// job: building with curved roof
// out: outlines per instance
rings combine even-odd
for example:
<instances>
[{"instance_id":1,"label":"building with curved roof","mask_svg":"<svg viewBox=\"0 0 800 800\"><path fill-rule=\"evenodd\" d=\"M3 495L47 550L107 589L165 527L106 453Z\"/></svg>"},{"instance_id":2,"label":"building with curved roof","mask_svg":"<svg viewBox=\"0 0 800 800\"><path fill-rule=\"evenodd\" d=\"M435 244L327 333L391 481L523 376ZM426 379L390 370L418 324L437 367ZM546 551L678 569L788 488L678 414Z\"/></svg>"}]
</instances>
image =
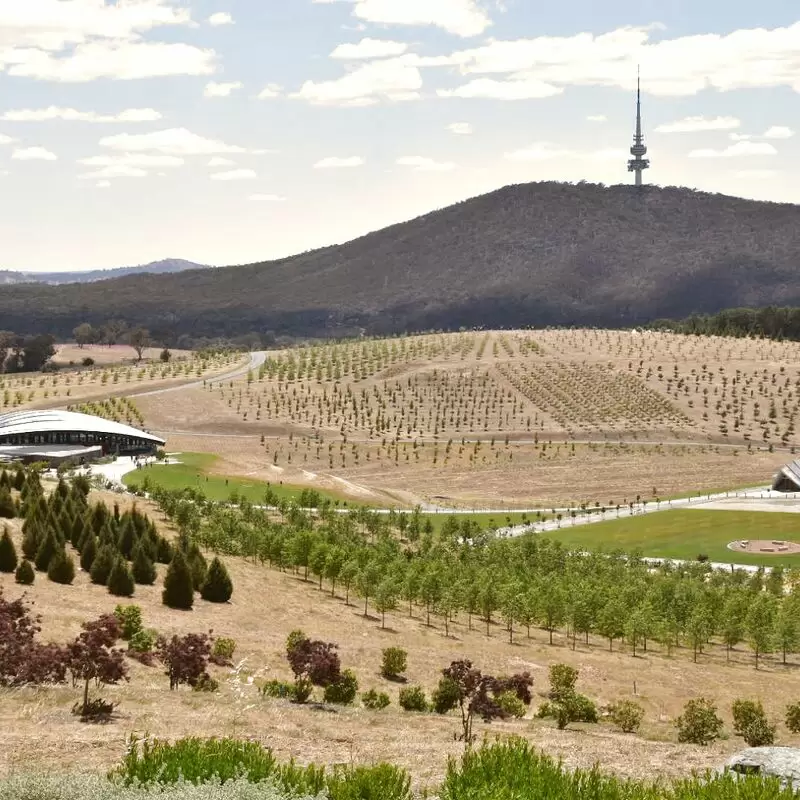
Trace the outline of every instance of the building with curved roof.
<instances>
[{"instance_id":1,"label":"building with curved roof","mask_svg":"<svg viewBox=\"0 0 800 800\"><path fill-rule=\"evenodd\" d=\"M145 454L153 452L165 444L165 440L152 434L115 421L80 413L57 410L26 410L0 415L0 460L19 459L25 461L47 461L54 464L68 459L87 460L110 454Z\"/></svg>"}]
</instances>

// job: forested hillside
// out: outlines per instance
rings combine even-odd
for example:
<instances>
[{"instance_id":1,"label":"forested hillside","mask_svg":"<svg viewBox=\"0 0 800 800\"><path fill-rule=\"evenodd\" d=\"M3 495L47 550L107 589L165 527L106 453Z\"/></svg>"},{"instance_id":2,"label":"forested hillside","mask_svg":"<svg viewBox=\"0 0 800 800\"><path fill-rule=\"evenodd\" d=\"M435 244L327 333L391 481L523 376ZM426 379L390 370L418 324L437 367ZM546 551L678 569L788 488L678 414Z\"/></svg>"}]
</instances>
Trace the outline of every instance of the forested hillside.
<instances>
[{"instance_id":1,"label":"forested hillside","mask_svg":"<svg viewBox=\"0 0 800 800\"><path fill-rule=\"evenodd\" d=\"M438 328L573 325L623 326L740 306L799 305L800 287L795 278L800 261L800 206L758 202L676 188L635 190L627 186L606 187L587 184L535 183L508 187L340 245L273 262L160 276L133 276L92 285L55 287L23 286L3 288L0 297L2 326L21 332L46 330L66 337L81 322L99 323L115 316L146 327L163 340L179 335L216 336L268 331L292 335L346 335L363 329L377 333Z\"/></svg>"}]
</instances>

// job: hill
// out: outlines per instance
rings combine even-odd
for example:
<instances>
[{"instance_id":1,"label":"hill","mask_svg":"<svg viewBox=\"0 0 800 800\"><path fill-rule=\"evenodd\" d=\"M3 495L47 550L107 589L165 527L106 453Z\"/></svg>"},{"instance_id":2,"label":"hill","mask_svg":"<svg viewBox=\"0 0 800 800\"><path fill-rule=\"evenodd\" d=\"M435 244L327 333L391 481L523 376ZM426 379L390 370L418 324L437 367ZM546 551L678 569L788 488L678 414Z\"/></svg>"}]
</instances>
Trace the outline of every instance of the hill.
<instances>
[{"instance_id":1,"label":"hill","mask_svg":"<svg viewBox=\"0 0 800 800\"><path fill-rule=\"evenodd\" d=\"M297 335L342 335L363 330L378 333L437 328L572 325L622 326L738 306L800 303L800 290L795 279L800 253L796 232L800 221L800 206L759 202L677 188L608 187L586 184L534 183L507 187L352 241L277 261L213 270L196 270L161 276L130 276L100 285L58 287L20 286L4 289L0 302L3 325L20 332L47 330L65 336L80 322L98 323L116 316L148 327L163 338L189 332L198 337L268 331Z\"/></svg>"},{"instance_id":2,"label":"hill","mask_svg":"<svg viewBox=\"0 0 800 800\"><path fill-rule=\"evenodd\" d=\"M166 259L143 265L86 271L60 272L20 272L8 270L0 270L0 285L9 285L33 283L50 285L81 284L89 283L136 274L164 274L181 272L191 269L204 269L209 267L181 259Z\"/></svg>"}]
</instances>

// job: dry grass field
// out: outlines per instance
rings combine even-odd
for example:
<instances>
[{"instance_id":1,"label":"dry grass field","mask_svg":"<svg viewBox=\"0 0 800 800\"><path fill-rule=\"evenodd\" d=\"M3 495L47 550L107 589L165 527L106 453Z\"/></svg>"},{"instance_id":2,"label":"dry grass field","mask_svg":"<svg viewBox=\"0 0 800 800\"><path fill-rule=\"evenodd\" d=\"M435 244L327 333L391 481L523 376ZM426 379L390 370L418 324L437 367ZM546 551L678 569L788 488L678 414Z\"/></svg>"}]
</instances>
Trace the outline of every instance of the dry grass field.
<instances>
[{"instance_id":1,"label":"dry grass field","mask_svg":"<svg viewBox=\"0 0 800 800\"><path fill-rule=\"evenodd\" d=\"M198 600L192 612L171 611L160 604L160 587L138 587L133 601L142 607L145 624L166 634L210 630L238 641L235 661L243 660L238 672L212 667L222 686L216 695L170 690L162 669L131 662L131 683L102 689L102 695L122 703L117 720L106 726L81 725L69 712L80 691L71 687L0 690L0 772L23 768L35 761L40 768L105 769L124 754L126 737L133 733L173 738L191 734L257 737L283 757L328 763L389 759L410 769L418 786L433 785L442 777L448 754L457 754L462 745L452 741L458 718L402 712L396 705L398 686L378 676L382 648L399 645L409 651L408 681L432 688L442 667L463 656L495 674L529 670L535 678L535 707L547 686L547 666L566 662L581 669L579 688L600 704L635 696L647 711L640 735L621 735L605 724L558 732L549 722L527 719L478 727L489 735L519 734L573 766L589 766L600 760L605 769L627 776L679 775L716 766L742 743L737 739L723 740L708 748L677 744L672 721L688 698L704 694L717 700L730 731L730 702L737 697L760 697L770 717L780 721L786 703L797 698L797 663L785 668L769 659L757 673L747 652L737 652L728 665L722 648L713 648L695 665L686 651L674 651L672 658L653 651L633 657L624 650L611 653L599 639L572 651L559 636L551 648L543 631L533 630L530 640L520 631L517 644L509 645L503 626L494 626L489 638L479 621L471 632L462 616L446 638L437 618L426 628L421 608L410 619L405 609L390 614L384 631L375 618L363 618L360 607L350 606L296 577L234 559L227 559L236 590L231 603L220 607ZM299 625L310 635L339 643L343 665L355 669L362 689L375 688L389 692L394 704L382 713L359 708L341 709L334 714L260 697L256 684L270 678L290 678L284 655L285 637ZM113 609L118 601L79 572L73 587L56 586L40 575L27 593L42 616L42 638L63 642L78 633L81 622ZM4 574L0 582L7 598L17 598L23 590ZM779 740L781 744L800 744L780 725ZM18 523L11 524L19 543Z\"/></svg>"},{"instance_id":2,"label":"dry grass field","mask_svg":"<svg viewBox=\"0 0 800 800\"><path fill-rule=\"evenodd\" d=\"M170 449L219 453L218 471L348 491L354 496L391 497L406 503L443 499L458 507L506 504L517 507L575 502L624 503L640 495L647 498L768 483L795 444L795 418L800 407L800 344L645 332L543 330L446 334L327 344L271 353L260 374L182 393L180 404L144 397L140 406L149 428L167 433Z\"/></svg>"},{"instance_id":3,"label":"dry grass field","mask_svg":"<svg viewBox=\"0 0 800 800\"><path fill-rule=\"evenodd\" d=\"M79 365L86 358L92 358L97 365L128 364L134 364L138 361L136 352L130 345L122 344L113 345L95 344L87 344L82 347L73 343L56 344L56 355L52 360L60 366ZM149 347L142 352L142 361L147 362L160 360L160 354L163 348ZM192 355L189 350L171 350L173 359L183 359Z\"/></svg>"}]
</instances>

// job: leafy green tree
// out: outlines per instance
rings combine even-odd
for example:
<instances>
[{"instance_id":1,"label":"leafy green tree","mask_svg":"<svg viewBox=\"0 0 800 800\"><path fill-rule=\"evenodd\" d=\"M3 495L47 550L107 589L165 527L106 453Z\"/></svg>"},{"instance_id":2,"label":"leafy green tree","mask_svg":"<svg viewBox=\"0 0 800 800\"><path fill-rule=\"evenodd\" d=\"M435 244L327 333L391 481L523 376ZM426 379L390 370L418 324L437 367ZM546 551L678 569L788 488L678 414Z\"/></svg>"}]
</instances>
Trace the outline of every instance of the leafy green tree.
<instances>
[{"instance_id":1,"label":"leafy green tree","mask_svg":"<svg viewBox=\"0 0 800 800\"><path fill-rule=\"evenodd\" d=\"M678 717L675 722L678 732L678 741L682 743L691 743L705 746L720 737L723 727L723 722L718 715L716 705L709 700L701 697L687 702L684 708L683 714Z\"/></svg>"},{"instance_id":2,"label":"leafy green tree","mask_svg":"<svg viewBox=\"0 0 800 800\"><path fill-rule=\"evenodd\" d=\"M425 605L426 609L426 625L430 626L430 616L436 605L441 599L443 590L442 583L442 578L440 573L436 566L430 566L426 571L421 581L420 588L420 598Z\"/></svg>"},{"instance_id":3,"label":"leafy green tree","mask_svg":"<svg viewBox=\"0 0 800 800\"><path fill-rule=\"evenodd\" d=\"M313 547L309 559L309 566L312 574L319 578L319 590L322 591L322 584L326 571L329 548L325 543L320 542Z\"/></svg>"},{"instance_id":4,"label":"leafy green tree","mask_svg":"<svg viewBox=\"0 0 800 800\"><path fill-rule=\"evenodd\" d=\"M189 610L193 607L194 599L194 591L191 572L182 552L178 548L167 570L164 582L164 589L162 593L162 602L169 607L177 609Z\"/></svg>"},{"instance_id":5,"label":"leafy green tree","mask_svg":"<svg viewBox=\"0 0 800 800\"><path fill-rule=\"evenodd\" d=\"M316 542L316 538L312 532L308 531L300 531L291 539L291 556L293 567L304 567L304 580L308 580L309 566L311 554Z\"/></svg>"},{"instance_id":6,"label":"leafy green tree","mask_svg":"<svg viewBox=\"0 0 800 800\"><path fill-rule=\"evenodd\" d=\"M712 631L710 619L706 609L700 606L691 614L688 620L686 630L686 635L689 643L693 651L693 660L696 664L698 653L702 653L703 647L708 640Z\"/></svg>"},{"instance_id":7,"label":"leafy green tree","mask_svg":"<svg viewBox=\"0 0 800 800\"><path fill-rule=\"evenodd\" d=\"M564 592L560 581L549 576L538 588L537 618L544 629L548 631L550 644L553 645L553 634L566 620L566 602Z\"/></svg>"},{"instance_id":8,"label":"leafy green tree","mask_svg":"<svg viewBox=\"0 0 800 800\"><path fill-rule=\"evenodd\" d=\"M620 597L611 594L598 615L597 626L597 632L604 638L608 639L609 643L609 650L613 651L613 644L614 640L623 637L625 632L625 625L627 614L627 609Z\"/></svg>"},{"instance_id":9,"label":"leafy green tree","mask_svg":"<svg viewBox=\"0 0 800 800\"><path fill-rule=\"evenodd\" d=\"M758 670L760 655L773 651L775 631L775 610L776 600L770 595L761 593L751 600L749 610L745 619L745 630L748 643L753 651L755 659L755 666Z\"/></svg>"},{"instance_id":10,"label":"leafy green tree","mask_svg":"<svg viewBox=\"0 0 800 800\"><path fill-rule=\"evenodd\" d=\"M397 608L398 593L398 589L394 580L389 577L382 580L378 585L375 591L374 604L377 612L381 614L381 629L385 628L385 614Z\"/></svg>"},{"instance_id":11,"label":"leafy green tree","mask_svg":"<svg viewBox=\"0 0 800 800\"><path fill-rule=\"evenodd\" d=\"M0 572L7 573L14 573L18 565L18 557L14 545L7 527L5 527L0 541Z\"/></svg>"},{"instance_id":12,"label":"leafy green tree","mask_svg":"<svg viewBox=\"0 0 800 800\"><path fill-rule=\"evenodd\" d=\"M726 660L730 661L730 652L744 639L745 633L744 621L746 616L748 600L746 596L737 593L728 598L724 606L722 615L721 634L726 647Z\"/></svg>"},{"instance_id":13,"label":"leafy green tree","mask_svg":"<svg viewBox=\"0 0 800 800\"><path fill-rule=\"evenodd\" d=\"M359 573L359 565L357 560L353 559L349 559L343 564L340 574L340 582L344 585L346 593L345 602L346 605L350 605L349 598L350 590Z\"/></svg>"},{"instance_id":14,"label":"leafy green tree","mask_svg":"<svg viewBox=\"0 0 800 800\"><path fill-rule=\"evenodd\" d=\"M509 643L513 644L514 623L520 621L525 614L525 598L522 585L516 582L503 587L501 594L501 602L500 609L501 615L506 624L509 635Z\"/></svg>"},{"instance_id":15,"label":"leafy green tree","mask_svg":"<svg viewBox=\"0 0 800 800\"><path fill-rule=\"evenodd\" d=\"M462 598L461 586L456 583L450 582L443 590L442 594L435 607L435 611L442 616L445 627L445 636L449 638L449 625L453 617L461 608Z\"/></svg>"},{"instance_id":16,"label":"leafy green tree","mask_svg":"<svg viewBox=\"0 0 800 800\"><path fill-rule=\"evenodd\" d=\"M787 654L796 652L800 641L800 618L796 598L787 598L778 608L774 629L775 635L775 643L782 654L782 663L787 664Z\"/></svg>"},{"instance_id":17,"label":"leafy green tree","mask_svg":"<svg viewBox=\"0 0 800 800\"><path fill-rule=\"evenodd\" d=\"M378 564L373 561L368 561L358 572L356 579L357 590L365 602L364 609L364 617L368 616L368 606L369 598L373 596L381 580L381 571Z\"/></svg>"},{"instance_id":18,"label":"leafy green tree","mask_svg":"<svg viewBox=\"0 0 800 800\"><path fill-rule=\"evenodd\" d=\"M583 583L577 585L572 593L566 605L566 620L572 631L572 649L575 650L578 635L584 635L587 645L589 634L594 627L595 611L596 605L587 585Z\"/></svg>"},{"instance_id":19,"label":"leafy green tree","mask_svg":"<svg viewBox=\"0 0 800 800\"><path fill-rule=\"evenodd\" d=\"M225 603L229 601L233 592L233 585L227 569L223 563L216 556L212 561L208 571L206 579L201 589L201 597L208 601L218 603Z\"/></svg>"},{"instance_id":20,"label":"leafy green tree","mask_svg":"<svg viewBox=\"0 0 800 800\"><path fill-rule=\"evenodd\" d=\"M499 607L500 600L498 590L489 576L485 576L485 581L481 587L478 598L479 608L484 617L486 624L486 635L490 637L490 627L492 620L492 615Z\"/></svg>"},{"instance_id":21,"label":"leafy green tree","mask_svg":"<svg viewBox=\"0 0 800 800\"><path fill-rule=\"evenodd\" d=\"M346 554L343 548L338 546L333 546L328 553L325 565L324 577L331 581L331 596L335 596L335 591L336 583L340 576L346 559Z\"/></svg>"}]
</instances>

